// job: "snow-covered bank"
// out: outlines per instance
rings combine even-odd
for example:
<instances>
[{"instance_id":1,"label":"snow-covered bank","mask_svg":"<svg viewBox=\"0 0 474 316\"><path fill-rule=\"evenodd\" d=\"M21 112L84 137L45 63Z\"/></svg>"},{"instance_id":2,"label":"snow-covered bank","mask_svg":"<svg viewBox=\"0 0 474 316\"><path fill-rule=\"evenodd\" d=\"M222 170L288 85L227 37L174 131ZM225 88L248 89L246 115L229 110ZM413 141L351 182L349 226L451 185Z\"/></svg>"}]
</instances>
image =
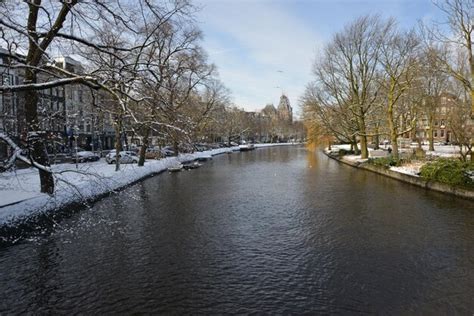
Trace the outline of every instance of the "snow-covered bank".
<instances>
[{"instance_id":1,"label":"snow-covered bank","mask_svg":"<svg viewBox=\"0 0 474 316\"><path fill-rule=\"evenodd\" d=\"M272 147L277 146L281 146L298 145L302 145L302 143L263 143L261 144L254 144L255 148Z\"/></svg>"},{"instance_id":2,"label":"snow-covered bank","mask_svg":"<svg viewBox=\"0 0 474 316\"><path fill-rule=\"evenodd\" d=\"M183 154L176 157L170 157L158 160L147 160L143 168L133 164L122 164L120 172L115 172L115 165L109 165L102 160L91 163L79 164L79 169L75 169L75 164L61 164L51 166L55 172L56 184L56 193L51 196L39 192L39 179L37 170L31 168L0 174L0 225L9 224L28 217L63 208L70 204L95 199L107 193L117 190L147 177L164 171L178 162L195 160L201 157L213 156L231 151L235 148L222 148L190 154ZM284 143L285 144L256 144L257 148L279 145L293 145Z\"/></svg>"},{"instance_id":3,"label":"snow-covered bank","mask_svg":"<svg viewBox=\"0 0 474 316\"><path fill-rule=\"evenodd\" d=\"M414 161L399 167L391 167L387 169L385 168L367 163L367 159L361 159L360 156L350 155L340 156L336 154L338 147L336 147L332 150L324 149L324 153L329 157L345 164L347 164L357 168L376 173L397 180L424 188L430 190L452 195L472 200L474 200L474 191L469 189L451 185L435 181L431 181L421 178L418 174L425 161ZM442 155L441 155L441 157L447 157Z\"/></svg>"},{"instance_id":4,"label":"snow-covered bank","mask_svg":"<svg viewBox=\"0 0 474 316\"><path fill-rule=\"evenodd\" d=\"M428 146L424 145L422 147L428 157L435 158L448 158L459 157L459 149L457 146L449 145L434 145L434 151L428 151ZM418 176L420 169L426 162L420 161L415 161L399 167L390 167L390 170L400 173L414 176ZM341 160L350 164L359 164L367 162L369 159L362 159L360 155L345 155L340 158ZM387 148L381 145L381 149L376 151L371 148L368 148L370 158L374 158L388 156ZM325 153L337 153L340 149L349 150L351 146L348 144L343 144L339 145L332 145L332 150L325 149ZM405 148L400 148L400 154L411 153L416 146L415 147ZM386 155L380 155L381 150ZM379 155L373 155L378 151Z\"/></svg>"}]
</instances>

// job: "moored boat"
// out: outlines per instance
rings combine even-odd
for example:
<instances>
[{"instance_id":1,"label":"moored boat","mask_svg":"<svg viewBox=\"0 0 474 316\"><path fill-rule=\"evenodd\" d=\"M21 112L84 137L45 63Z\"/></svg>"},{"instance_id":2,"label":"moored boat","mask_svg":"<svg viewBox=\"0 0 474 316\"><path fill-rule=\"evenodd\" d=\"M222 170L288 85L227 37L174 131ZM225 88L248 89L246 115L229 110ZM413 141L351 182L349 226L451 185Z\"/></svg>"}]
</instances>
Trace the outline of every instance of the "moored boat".
<instances>
[{"instance_id":1,"label":"moored boat","mask_svg":"<svg viewBox=\"0 0 474 316\"><path fill-rule=\"evenodd\" d=\"M186 170L195 169L200 167L201 165L201 164L197 162L192 162L194 163L189 163L183 164L183 168Z\"/></svg>"},{"instance_id":2,"label":"moored boat","mask_svg":"<svg viewBox=\"0 0 474 316\"><path fill-rule=\"evenodd\" d=\"M167 169L170 172L178 172L182 170L183 168L183 164L179 163L177 164L176 164L172 166Z\"/></svg>"},{"instance_id":3,"label":"moored boat","mask_svg":"<svg viewBox=\"0 0 474 316\"><path fill-rule=\"evenodd\" d=\"M254 150L255 148L254 144L241 144L243 145L239 145L240 152L241 151L247 151Z\"/></svg>"},{"instance_id":4,"label":"moored boat","mask_svg":"<svg viewBox=\"0 0 474 316\"><path fill-rule=\"evenodd\" d=\"M212 160L212 156L210 155L202 155L198 157L197 160L199 161L203 161Z\"/></svg>"}]
</instances>

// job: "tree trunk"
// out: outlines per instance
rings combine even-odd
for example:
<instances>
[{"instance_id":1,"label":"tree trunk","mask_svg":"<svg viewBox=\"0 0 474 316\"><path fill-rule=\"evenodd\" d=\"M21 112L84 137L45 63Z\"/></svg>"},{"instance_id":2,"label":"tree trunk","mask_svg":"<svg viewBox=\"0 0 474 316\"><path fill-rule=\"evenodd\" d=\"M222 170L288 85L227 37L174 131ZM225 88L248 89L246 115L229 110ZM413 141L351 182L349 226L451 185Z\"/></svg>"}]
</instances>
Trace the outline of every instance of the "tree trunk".
<instances>
[{"instance_id":1,"label":"tree trunk","mask_svg":"<svg viewBox=\"0 0 474 316\"><path fill-rule=\"evenodd\" d=\"M360 113L360 115L358 119L359 125L359 130L360 134L359 137L360 141L361 157L363 159L367 159L368 157L368 148L367 144L366 127L364 116L364 115L361 108Z\"/></svg>"},{"instance_id":2,"label":"tree trunk","mask_svg":"<svg viewBox=\"0 0 474 316\"><path fill-rule=\"evenodd\" d=\"M391 130L390 134L391 138L392 154L393 158L397 160L399 159L399 155L398 140L398 136L396 130ZM394 125L392 124L394 123L390 124L388 125Z\"/></svg>"},{"instance_id":3,"label":"tree trunk","mask_svg":"<svg viewBox=\"0 0 474 316\"><path fill-rule=\"evenodd\" d=\"M355 155L358 155L359 153L359 149L357 144L357 140L355 136L353 138L353 146Z\"/></svg>"},{"instance_id":4,"label":"tree trunk","mask_svg":"<svg viewBox=\"0 0 474 316\"><path fill-rule=\"evenodd\" d=\"M25 97L25 113L28 130L28 141L30 148L30 158L39 164L48 167L50 166L48 155L44 143L44 134L40 130L37 107L39 98L38 96L38 92L34 90L27 90L24 95ZM40 182L41 192L44 193L53 194L55 185L52 173L39 169ZM36 83L37 79L36 74L28 69L25 73L25 83Z\"/></svg>"},{"instance_id":5,"label":"tree trunk","mask_svg":"<svg viewBox=\"0 0 474 316\"><path fill-rule=\"evenodd\" d=\"M394 106L393 97L393 92L390 92L388 96L388 100L387 117L389 125L390 141L391 139L392 156L396 159L400 158L399 157L398 142L397 144L398 137L397 128L394 121L394 117L393 110Z\"/></svg>"},{"instance_id":6,"label":"tree trunk","mask_svg":"<svg viewBox=\"0 0 474 316\"><path fill-rule=\"evenodd\" d=\"M115 159L115 171L119 171L120 169L120 153L122 150L121 136L122 124L123 124L122 120L122 116L120 113L117 118L116 116L114 127L115 137L115 148L116 152Z\"/></svg>"},{"instance_id":7,"label":"tree trunk","mask_svg":"<svg viewBox=\"0 0 474 316\"><path fill-rule=\"evenodd\" d=\"M178 141L174 140L173 143L173 149L176 157L177 155L178 157L179 151L179 145Z\"/></svg>"},{"instance_id":8,"label":"tree trunk","mask_svg":"<svg viewBox=\"0 0 474 316\"><path fill-rule=\"evenodd\" d=\"M379 128L379 124L376 124L375 131L375 148L373 148L377 150L381 147L379 145L380 141Z\"/></svg>"},{"instance_id":9,"label":"tree trunk","mask_svg":"<svg viewBox=\"0 0 474 316\"><path fill-rule=\"evenodd\" d=\"M428 133L429 141L429 151L434 151L434 119L432 115L431 115L429 119L429 135Z\"/></svg>"},{"instance_id":10,"label":"tree trunk","mask_svg":"<svg viewBox=\"0 0 474 316\"><path fill-rule=\"evenodd\" d=\"M140 150L139 157L138 166L144 166L145 161L145 157L146 151L148 147L149 143L149 139L150 127L145 127L143 138L143 142Z\"/></svg>"},{"instance_id":11,"label":"tree trunk","mask_svg":"<svg viewBox=\"0 0 474 316\"><path fill-rule=\"evenodd\" d=\"M471 77L470 91L471 97L471 119L474 120L474 57L472 49L472 38L473 37L469 36L467 42L468 54L468 58L470 67ZM471 23L472 25L472 21L471 19Z\"/></svg>"}]
</instances>

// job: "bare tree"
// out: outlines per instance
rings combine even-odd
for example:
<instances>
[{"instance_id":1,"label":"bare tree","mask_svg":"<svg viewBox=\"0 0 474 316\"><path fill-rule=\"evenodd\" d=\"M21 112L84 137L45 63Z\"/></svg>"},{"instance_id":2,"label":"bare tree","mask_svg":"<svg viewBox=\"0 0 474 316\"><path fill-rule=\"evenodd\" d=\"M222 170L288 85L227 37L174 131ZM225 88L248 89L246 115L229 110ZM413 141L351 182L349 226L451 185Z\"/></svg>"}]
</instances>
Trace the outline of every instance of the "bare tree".
<instances>
[{"instance_id":1,"label":"bare tree","mask_svg":"<svg viewBox=\"0 0 474 316\"><path fill-rule=\"evenodd\" d=\"M332 104L332 98L326 95L324 91L315 84L309 84L306 89L304 94L301 99L304 115L304 119L311 133L312 142L317 143L327 141L329 135L333 136L338 141L346 143L351 143L357 152L357 142L354 140L357 133L358 127L355 117L349 109L347 104L336 103Z\"/></svg>"},{"instance_id":2,"label":"bare tree","mask_svg":"<svg viewBox=\"0 0 474 316\"><path fill-rule=\"evenodd\" d=\"M383 70L381 80L382 91L385 96L387 121L392 148L392 153L395 159L399 159L398 137L405 134L413 129L413 124L402 125L407 121L407 114L410 114L409 120L417 121L413 111L406 111L413 108L406 106L408 102L402 102L404 97L412 86L413 82L416 78L417 68L417 57L416 50L419 44L419 39L414 31L404 32L398 30L396 23L391 21L386 31L382 36L381 45L380 63Z\"/></svg>"},{"instance_id":3,"label":"bare tree","mask_svg":"<svg viewBox=\"0 0 474 316\"><path fill-rule=\"evenodd\" d=\"M196 96L185 106L183 108L183 113L189 118L192 123L191 125L192 141L198 141L200 137L204 137L209 136L208 133L218 132L219 128L215 123L217 122L216 115L219 116L221 114L219 110L223 109L229 102L229 92L220 81L214 78L205 81L204 85L201 90L197 92ZM211 142L215 141L211 138Z\"/></svg>"},{"instance_id":4,"label":"bare tree","mask_svg":"<svg viewBox=\"0 0 474 316\"><path fill-rule=\"evenodd\" d=\"M426 117L429 145L429 150L434 152L434 136L435 118L439 113L441 104L440 103L442 94L447 92L449 87L449 76L443 71L441 62L444 58L440 56L446 53L442 46L437 46L434 42L429 45L426 45L423 50L420 57L420 64L418 77L420 83L419 86L422 96L422 105L421 105L423 112Z\"/></svg>"},{"instance_id":5,"label":"bare tree","mask_svg":"<svg viewBox=\"0 0 474 316\"><path fill-rule=\"evenodd\" d=\"M440 1L436 0L435 5L446 14L447 22L451 31L447 35L439 25L440 24L444 26L446 23L435 24L432 29L427 28L425 29L434 40L447 44L452 54L443 56L440 60L443 64L443 69L450 74L463 85L469 96L470 100L470 104L471 118L474 114L474 67L473 42L474 20L474 1L470 0L448 0ZM457 62L457 55L461 55L467 62L467 67L462 67L462 63Z\"/></svg>"},{"instance_id":6,"label":"bare tree","mask_svg":"<svg viewBox=\"0 0 474 316\"><path fill-rule=\"evenodd\" d=\"M0 3L1 45L7 47L14 62L11 67L21 68L24 72L24 82L20 84L0 86L0 91L25 91L25 103L29 140L31 147L31 159L43 166L49 166L48 157L45 151L38 121L38 90L75 83L85 84L95 89L103 89L115 97L121 109L118 114L117 124L121 124L121 115L128 112L127 104L133 97L133 83L136 77L132 75L128 79L124 74L135 73L143 51L153 40L148 34L174 16L186 16L189 12L189 2L185 0L154 1L142 0L135 2L117 0L99 1L48 1L34 0L23 3L5 1ZM106 61L120 71L106 74L97 68L82 74L75 74L54 65L54 54L69 52L89 52L84 58L86 61L98 56L99 60ZM48 168L39 169L42 192L54 193L54 180ZM39 82L39 75L45 75L43 81Z\"/></svg>"},{"instance_id":7,"label":"bare tree","mask_svg":"<svg viewBox=\"0 0 474 316\"><path fill-rule=\"evenodd\" d=\"M326 95L319 100L328 105L337 105L337 109L350 111L352 118L346 119L346 121L355 123L357 127L356 133L361 145L361 158L368 158L367 137L369 133L368 126L373 123L367 121L370 113L377 104L377 96L378 92L377 81L378 62L381 54L381 42L382 36L392 22L384 22L375 16L365 16L357 19L352 23L346 26L343 31L336 34L324 50L321 60L314 65L313 69L316 79L316 84L321 87L320 91Z\"/></svg>"},{"instance_id":8,"label":"bare tree","mask_svg":"<svg viewBox=\"0 0 474 316\"><path fill-rule=\"evenodd\" d=\"M473 127L468 124L470 116L469 106L468 108L461 100L457 100L455 104L456 106L450 109L448 115L448 123L453 136L455 142L459 147L460 157L462 161L467 161L467 157L470 156L472 162L473 158L472 152L474 144L472 142L472 136L474 132Z\"/></svg>"}]
</instances>

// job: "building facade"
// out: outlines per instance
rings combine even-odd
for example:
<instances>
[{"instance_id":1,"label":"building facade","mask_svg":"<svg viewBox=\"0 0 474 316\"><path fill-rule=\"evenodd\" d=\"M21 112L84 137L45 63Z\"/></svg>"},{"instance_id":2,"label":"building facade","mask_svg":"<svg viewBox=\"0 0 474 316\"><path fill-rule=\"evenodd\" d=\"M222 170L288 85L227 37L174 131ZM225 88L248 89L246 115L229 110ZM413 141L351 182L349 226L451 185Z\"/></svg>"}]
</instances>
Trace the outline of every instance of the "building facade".
<instances>
[{"instance_id":1,"label":"building facade","mask_svg":"<svg viewBox=\"0 0 474 316\"><path fill-rule=\"evenodd\" d=\"M449 126L449 116L450 112L454 110L456 106L456 96L448 93L443 93L440 97L439 102L439 106L435 109L433 117L433 138L434 142L445 143L453 143L453 136L451 130ZM416 133L417 137L424 142L428 142L430 131L429 116L425 112L419 121L418 126Z\"/></svg>"}]
</instances>

